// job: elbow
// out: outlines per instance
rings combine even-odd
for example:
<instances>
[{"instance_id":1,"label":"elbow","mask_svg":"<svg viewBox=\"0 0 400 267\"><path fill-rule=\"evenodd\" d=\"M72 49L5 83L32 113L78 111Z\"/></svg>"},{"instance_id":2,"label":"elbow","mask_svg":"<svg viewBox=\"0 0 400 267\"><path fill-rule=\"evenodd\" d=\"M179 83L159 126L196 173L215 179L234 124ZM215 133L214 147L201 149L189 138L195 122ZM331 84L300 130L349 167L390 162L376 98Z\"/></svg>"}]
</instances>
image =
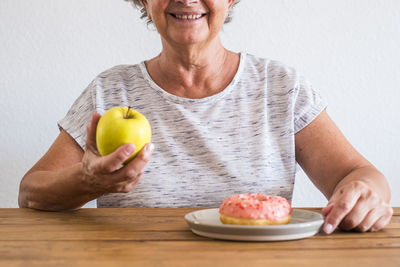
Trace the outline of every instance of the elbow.
<instances>
[{"instance_id":1,"label":"elbow","mask_svg":"<svg viewBox=\"0 0 400 267\"><path fill-rule=\"evenodd\" d=\"M35 192L35 191L31 186L30 188L28 181L25 180L26 176L24 176L21 181L19 189L18 198L18 204L19 208L27 208L39 210L50 211L52 211L61 210L54 207L49 206L48 203L43 202L45 201L40 201L40 198L36 197L41 193Z\"/></svg>"},{"instance_id":2,"label":"elbow","mask_svg":"<svg viewBox=\"0 0 400 267\"><path fill-rule=\"evenodd\" d=\"M40 202L32 200L29 200L29 198L27 198L20 194L18 200L19 209L20 208L27 208L36 210L47 211L62 211L73 210L77 210L81 207L75 208L68 208L62 207L55 205L51 205L48 203Z\"/></svg>"},{"instance_id":3,"label":"elbow","mask_svg":"<svg viewBox=\"0 0 400 267\"><path fill-rule=\"evenodd\" d=\"M40 209L44 209L40 207L39 203L35 202L36 201L29 200L29 194L27 191L20 188L18 198L18 204L19 208L23 208Z\"/></svg>"},{"instance_id":4,"label":"elbow","mask_svg":"<svg viewBox=\"0 0 400 267\"><path fill-rule=\"evenodd\" d=\"M19 208L27 208L36 210L47 211L55 211L53 212L60 211L73 211L81 209L83 205L77 206L78 207L66 206L62 206L45 202L41 202L30 199L29 198L25 192L25 194L20 192L18 198L18 202Z\"/></svg>"},{"instance_id":5,"label":"elbow","mask_svg":"<svg viewBox=\"0 0 400 267\"><path fill-rule=\"evenodd\" d=\"M23 197L22 199L21 194L19 194L18 199L18 204L19 208L28 208L28 207L25 201L23 201Z\"/></svg>"},{"instance_id":6,"label":"elbow","mask_svg":"<svg viewBox=\"0 0 400 267\"><path fill-rule=\"evenodd\" d=\"M25 176L24 176L21 181L20 183L18 197L18 204L19 208L29 208L28 202L27 199L27 193L25 189L26 187L24 183Z\"/></svg>"},{"instance_id":7,"label":"elbow","mask_svg":"<svg viewBox=\"0 0 400 267\"><path fill-rule=\"evenodd\" d=\"M48 211L68 211L77 210L81 208L83 204L79 202L68 200L67 198L60 196L60 192L51 190L47 188L46 189L37 185L31 178L29 175L25 175L22 179L20 184L18 198L18 204L20 208L28 208L37 210Z\"/></svg>"},{"instance_id":8,"label":"elbow","mask_svg":"<svg viewBox=\"0 0 400 267\"><path fill-rule=\"evenodd\" d=\"M21 190L20 190L18 198L18 202L19 208L27 208L41 210L47 210L42 207L37 202L30 200L29 199L26 192L21 192Z\"/></svg>"}]
</instances>

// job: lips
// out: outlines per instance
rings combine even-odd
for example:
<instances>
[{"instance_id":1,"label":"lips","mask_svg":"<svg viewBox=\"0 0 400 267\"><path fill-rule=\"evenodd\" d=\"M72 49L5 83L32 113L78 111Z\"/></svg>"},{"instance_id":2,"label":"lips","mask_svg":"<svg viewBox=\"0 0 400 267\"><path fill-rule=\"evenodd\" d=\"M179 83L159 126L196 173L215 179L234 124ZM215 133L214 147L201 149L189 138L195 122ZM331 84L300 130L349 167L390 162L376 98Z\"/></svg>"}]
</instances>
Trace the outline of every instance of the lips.
<instances>
[{"instance_id":1,"label":"lips","mask_svg":"<svg viewBox=\"0 0 400 267\"><path fill-rule=\"evenodd\" d=\"M205 13L170 13L170 15L178 19L183 20L196 20L201 18L205 16L207 14Z\"/></svg>"}]
</instances>

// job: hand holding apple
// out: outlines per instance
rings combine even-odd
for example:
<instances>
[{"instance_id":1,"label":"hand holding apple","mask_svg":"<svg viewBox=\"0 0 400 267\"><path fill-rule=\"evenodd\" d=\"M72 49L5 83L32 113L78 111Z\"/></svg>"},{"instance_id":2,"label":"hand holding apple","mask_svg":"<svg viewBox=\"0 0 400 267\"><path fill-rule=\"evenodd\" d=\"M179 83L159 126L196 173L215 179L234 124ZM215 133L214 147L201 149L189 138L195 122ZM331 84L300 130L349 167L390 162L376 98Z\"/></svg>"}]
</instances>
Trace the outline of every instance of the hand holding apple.
<instances>
[{"instance_id":1,"label":"hand holding apple","mask_svg":"<svg viewBox=\"0 0 400 267\"><path fill-rule=\"evenodd\" d=\"M107 155L117 150L122 145L130 143L135 145L136 151L123 163L126 164L132 160L142 149L145 145L151 141L151 128L149 123L145 116L130 107L114 107L105 112L101 117L98 123L96 133L96 140L98 152L103 156Z\"/></svg>"},{"instance_id":2,"label":"hand holding apple","mask_svg":"<svg viewBox=\"0 0 400 267\"><path fill-rule=\"evenodd\" d=\"M146 144L143 148L132 161L126 164L121 169L121 165L128 160L135 150L134 145L130 143L122 145L113 152L105 156L99 155L96 142L96 131L101 115L97 113L94 113L91 121L87 128L86 145L82 160L82 179L83 183L82 187L89 194L96 198L108 193L126 193L130 192L143 176L144 170L151 157L154 147L152 143Z\"/></svg>"}]
</instances>

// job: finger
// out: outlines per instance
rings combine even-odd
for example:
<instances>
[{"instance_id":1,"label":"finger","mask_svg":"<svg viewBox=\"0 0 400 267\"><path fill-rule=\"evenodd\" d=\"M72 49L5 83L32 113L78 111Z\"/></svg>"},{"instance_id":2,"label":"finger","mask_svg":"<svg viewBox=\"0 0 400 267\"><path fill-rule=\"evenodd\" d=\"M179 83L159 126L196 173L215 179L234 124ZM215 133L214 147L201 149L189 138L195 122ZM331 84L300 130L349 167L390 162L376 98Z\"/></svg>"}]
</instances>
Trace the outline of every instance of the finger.
<instances>
[{"instance_id":1,"label":"finger","mask_svg":"<svg viewBox=\"0 0 400 267\"><path fill-rule=\"evenodd\" d=\"M141 174L137 176L128 181L121 182L115 185L114 188L113 192L116 193L129 193L139 182L142 176L142 174Z\"/></svg>"},{"instance_id":2,"label":"finger","mask_svg":"<svg viewBox=\"0 0 400 267\"><path fill-rule=\"evenodd\" d=\"M325 217L329 214L333 207L333 205L328 203L328 205L322 209L322 213L324 217L325 215Z\"/></svg>"},{"instance_id":3,"label":"finger","mask_svg":"<svg viewBox=\"0 0 400 267\"><path fill-rule=\"evenodd\" d=\"M390 221L390 218L384 217L383 216L379 218L375 223L369 230L371 232L375 232L380 230L386 226Z\"/></svg>"},{"instance_id":4,"label":"finger","mask_svg":"<svg viewBox=\"0 0 400 267\"><path fill-rule=\"evenodd\" d=\"M99 113L94 113L92 116L91 122L88 124L87 128L86 147L87 150L97 151L96 138L96 131L98 122L101 116Z\"/></svg>"},{"instance_id":5,"label":"finger","mask_svg":"<svg viewBox=\"0 0 400 267\"><path fill-rule=\"evenodd\" d=\"M135 146L132 144L124 144L112 153L108 155L101 157L99 164L100 166L101 172L106 173L111 173L120 169L123 163L124 162L133 154L135 150Z\"/></svg>"},{"instance_id":6,"label":"finger","mask_svg":"<svg viewBox=\"0 0 400 267\"><path fill-rule=\"evenodd\" d=\"M361 202L361 197L359 200L352 209L343 219L340 223L340 228L346 231L348 231L360 225L371 209L371 207L368 202L362 201Z\"/></svg>"},{"instance_id":7,"label":"finger","mask_svg":"<svg viewBox=\"0 0 400 267\"><path fill-rule=\"evenodd\" d=\"M334 192L334 193L329 200L327 204L322 210L322 212L325 217L331 212L333 207L334 207L334 204L337 200L343 193L344 192L343 189L340 189L339 192Z\"/></svg>"},{"instance_id":8,"label":"finger","mask_svg":"<svg viewBox=\"0 0 400 267\"><path fill-rule=\"evenodd\" d=\"M332 207L331 210L325 219L325 223L323 229L325 233L329 234L333 232L337 227L342 220L352 209L356 203L360 196L360 191L356 191L349 189L342 189L335 193L332 198L337 199L331 203Z\"/></svg>"},{"instance_id":9,"label":"finger","mask_svg":"<svg viewBox=\"0 0 400 267\"><path fill-rule=\"evenodd\" d=\"M154 144L150 143L144 146L144 147L134 159L130 162L122 169L120 170L121 172L121 176L126 177L128 180L137 176L144 172L144 169L150 158L154 150Z\"/></svg>"},{"instance_id":10,"label":"finger","mask_svg":"<svg viewBox=\"0 0 400 267\"><path fill-rule=\"evenodd\" d=\"M363 221L357 226L356 230L360 231L361 232L365 232L369 230L381 216L381 214L379 211L379 209L372 209L365 217Z\"/></svg>"},{"instance_id":11,"label":"finger","mask_svg":"<svg viewBox=\"0 0 400 267\"><path fill-rule=\"evenodd\" d=\"M380 230L386 226L390 221L392 217L393 213L393 209L392 208L388 206L386 209L385 214L377 220L373 226L369 229L372 233L373 232Z\"/></svg>"}]
</instances>

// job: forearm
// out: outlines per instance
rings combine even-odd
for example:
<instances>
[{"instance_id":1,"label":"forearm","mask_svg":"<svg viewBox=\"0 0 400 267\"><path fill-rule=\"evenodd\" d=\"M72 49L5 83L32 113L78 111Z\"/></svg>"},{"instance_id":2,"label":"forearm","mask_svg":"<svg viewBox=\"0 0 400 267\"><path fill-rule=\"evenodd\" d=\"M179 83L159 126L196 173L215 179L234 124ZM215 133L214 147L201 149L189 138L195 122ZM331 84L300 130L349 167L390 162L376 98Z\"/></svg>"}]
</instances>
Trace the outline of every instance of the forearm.
<instances>
[{"instance_id":1,"label":"forearm","mask_svg":"<svg viewBox=\"0 0 400 267\"><path fill-rule=\"evenodd\" d=\"M389 186L386 179L383 174L371 165L368 166L357 168L352 171L339 182L332 193L333 194L345 186L351 183L357 182L361 182L366 183L369 187L374 189L374 190L386 203L390 202L391 195Z\"/></svg>"},{"instance_id":2,"label":"forearm","mask_svg":"<svg viewBox=\"0 0 400 267\"><path fill-rule=\"evenodd\" d=\"M70 167L57 171L35 171L27 174L21 181L18 201L20 207L24 207L45 210L68 210L80 208L82 206L86 203L102 195L104 192L98 192L87 183L85 181L81 162Z\"/></svg>"}]
</instances>

